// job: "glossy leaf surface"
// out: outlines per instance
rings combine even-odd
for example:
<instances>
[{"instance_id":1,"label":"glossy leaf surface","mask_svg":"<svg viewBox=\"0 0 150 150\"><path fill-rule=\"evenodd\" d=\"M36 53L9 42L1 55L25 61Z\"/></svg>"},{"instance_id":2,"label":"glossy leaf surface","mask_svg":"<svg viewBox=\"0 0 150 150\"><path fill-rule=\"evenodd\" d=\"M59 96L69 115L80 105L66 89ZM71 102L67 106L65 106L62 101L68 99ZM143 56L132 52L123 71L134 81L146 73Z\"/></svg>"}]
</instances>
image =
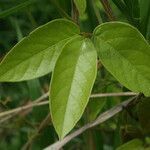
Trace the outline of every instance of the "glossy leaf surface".
<instances>
[{"instance_id":1,"label":"glossy leaf surface","mask_svg":"<svg viewBox=\"0 0 150 150\"><path fill-rule=\"evenodd\" d=\"M67 43L63 49L63 50L59 57L54 70L50 89L50 107L53 123L56 130L60 138L63 138L75 125L82 115L86 106L88 102L91 91L95 80L97 67L96 69L97 57L96 50L95 50L93 45L91 41L80 36L77 36L77 37L71 40Z\"/></svg>"},{"instance_id":2,"label":"glossy leaf surface","mask_svg":"<svg viewBox=\"0 0 150 150\"><path fill-rule=\"evenodd\" d=\"M111 23L106 23L99 26L95 29L94 34L94 40L100 59L107 70L111 72L111 73L118 81L131 90L135 92L141 92L148 96L150 95L150 47L146 40L144 38L137 29L128 24L124 23L117 22L113 22Z\"/></svg>"},{"instance_id":3,"label":"glossy leaf surface","mask_svg":"<svg viewBox=\"0 0 150 150\"><path fill-rule=\"evenodd\" d=\"M4 59L0 65L0 81L19 81L26 80L39 77L48 73L53 70L56 61L58 57L61 52L63 45L71 38L76 35L80 32L78 27L73 23L64 19L58 19L53 21L52 21L40 27L35 30L15 46L12 49L7 55Z\"/></svg>"}]
</instances>

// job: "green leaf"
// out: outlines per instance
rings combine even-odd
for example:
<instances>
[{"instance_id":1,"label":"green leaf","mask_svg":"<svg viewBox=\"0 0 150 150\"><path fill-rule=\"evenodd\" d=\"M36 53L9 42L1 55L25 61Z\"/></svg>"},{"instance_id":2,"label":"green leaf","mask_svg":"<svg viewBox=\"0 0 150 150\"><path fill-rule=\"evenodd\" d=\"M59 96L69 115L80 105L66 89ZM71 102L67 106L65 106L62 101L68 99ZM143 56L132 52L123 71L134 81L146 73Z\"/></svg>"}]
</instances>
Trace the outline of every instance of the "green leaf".
<instances>
[{"instance_id":1,"label":"green leaf","mask_svg":"<svg viewBox=\"0 0 150 150\"><path fill-rule=\"evenodd\" d=\"M139 0L123 0L125 1L119 0L112 0L114 3L123 14L124 15L125 15L127 19L130 23L131 24L139 28L140 15Z\"/></svg>"},{"instance_id":2,"label":"green leaf","mask_svg":"<svg viewBox=\"0 0 150 150\"><path fill-rule=\"evenodd\" d=\"M41 91L42 88L40 84L40 83L39 79L35 79L27 81L28 88L31 101L32 100L34 100L38 98L42 95L42 89Z\"/></svg>"},{"instance_id":3,"label":"green leaf","mask_svg":"<svg viewBox=\"0 0 150 150\"><path fill-rule=\"evenodd\" d=\"M137 110L139 122L143 130L146 134L149 134L150 132L150 118L149 120L150 116L150 97L146 97L146 98L141 99L139 103L138 104L138 109Z\"/></svg>"},{"instance_id":4,"label":"green leaf","mask_svg":"<svg viewBox=\"0 0 150 150\"><path fill-rule=\"evenodd\" d=\"M89 101L88 105L89 111L89 116L88 117L90 121L91 121L95 120L97 116L101 111L105 105L106 103L106 99L104 98L93 98Z\"/></svg>"},{"instance_id":5,"label":"green leaf","mask_svg":"<svg viewBox=\"0 0 150 150\"><path fill-rule=\"evenodd\" d=\"M12 27L13 25L16 31L17 39L19 42L23 37L22 30L21 32L20 26L17 19L13 18L10 18L10 20L12 24Z\"/></svg>"},{"instance_id":6,"label":"green leaf","mask_svg":"<svg viewBox=\"0 0 150 150\"><path fill-rule=\"evenodd\" d=\"M57 0L50 0L50 1L52 4L52 6L53 4L56 10L61 16L70 20L72 20L72 18L68 15L67 10L69 8L65 8L67 7L68 3L71 0L67 1L69 0L64 1L60 0L55 1ZM64 6L65 4L66 6ZM69 10L70 12L70 9Z\"/></svg>"},{"instance_id":7,"label":"green leaf","mask_svg":"<svg viewBox=\"0 0 150 150\"><path fill-rule=\"evenodd\" d=\"M128 9L126 5L124 4L125 3L120 0L112 0L113 2L122 13L128 18L129 18L128 14L129 16L129 12L126 10Z\"/></svg>"},{"instance_id":8,"label":"green leaf","mask_svg":"<svg viewBox=\"0 0 150 150\"><path fill-rule=\"evenodd\" d=\"M79 12L80 16L83 16L86 10L86 0L74 0L74 2Z\"/></svg>"},{"instance_id":9,"label":"green leaf","mask_svg":"<svg viewBox=\"0 0 150 150\"><path fill-rule=\"evenodd\" d=\"M96 47L98 51L98 54L103 64L111 73L118 81L131 90L135 92L141 92L148 96L150 95L150 47L149 45L144 38L137 29L128 24L119 22L113 22L111 23L106 23L99 26L95 29L94 34L94 40Z\"/></svg>"},{"instance_id":10,"label":"green leaf","mask_svg":"<svg viewBox=\"0 0 150 150\"><path fill-rule=\"evenodd\" d=\"M128 8L130 12L131 17L134 19L134 18L137 19L140 17L140 11L139 4L139 0L124 0L124 1Z\"/></svg>"},{"instance_id":11,"label":"green leaf","mask_svg":"<svg viewBox=\"0 0 150 150\"><path fill-rule=\"evenodd\" d=\"M52 21L38 28L30 34L20 42L9 52L0 65L0 81L12 81L10 82L26 80L39 77L44 75L48 73L53 70L56 61L58 57L61 52L63 45L70 39L76 35L80 32L78 27L73 23L64 19L59 19Z\"/></svg>"},{"instance_id":12,"label":"green leaf","mask_svg":"<svg viewBox=\"0 0 150 150\"><path fill-rule=\"evenodd\" d=\"M134 139L124 144L117 148L117 150L144 150L143 144L141 140L137 139Z\"/></svg>"},{"instance_id":13,"label":"green leaf","mask_svg":"<svg viewBox=\"0 0 150 150\"><path fill-rule=\"evenodd\" d=\"M129 13L130 11L131 20L132 18L132 23L135 27L139 28L140 15L140 11L139 0L124 0L127 6Z\"/></svg>"},{"instance_id":14,"label":"green leaf","mask_svg":"<svg viewBox=\"0 0 150 150\"><path fill-rule=\"evenodd\" d=\"M146 36L147 32L148 32L148 28L150 24L150 1L148 0L140 0L140 8L141 22L141 30L144 36Z\"/></svg>"},{"instance_id":15,"label":"green leaf","mask_svg":"<svg viewBox=\"0 0 150 150\"><path fill-rule=\"evenodd\" d=\"M1 12L0 13L0 18L6 17L18 11L23 9L24 8L28 6L34 2L33 0L29 0L27 1L26 1L20 4L9 9L5 10Z\"/></svg>"},{"instance_id":16,"label":"green leaf","mask_svg":"<svg viewBox=\"0 0 150 150\"><path fill-rule=\"evenodd\" d=\"M80 36L77 36L77 37L71 40L64 46L63 50L58 59L55 66L52 78L50 90L50 109L54 126L60 138L63 138L75 125L82 115L85 108L88 102L90 94L91 91L95 80L97 67L97 55L92 43L89 39L86 39Z\"/></svg>"}]
</instances>

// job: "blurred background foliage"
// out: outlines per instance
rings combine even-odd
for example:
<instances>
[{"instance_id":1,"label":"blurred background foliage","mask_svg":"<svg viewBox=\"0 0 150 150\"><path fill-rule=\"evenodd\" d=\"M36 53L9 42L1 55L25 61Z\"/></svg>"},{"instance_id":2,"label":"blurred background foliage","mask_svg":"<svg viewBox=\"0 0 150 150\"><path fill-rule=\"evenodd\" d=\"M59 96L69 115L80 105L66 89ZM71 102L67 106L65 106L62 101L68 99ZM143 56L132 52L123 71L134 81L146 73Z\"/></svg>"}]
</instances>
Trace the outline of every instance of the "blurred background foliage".
<instances>
[{"instance_id":1,"label":"blurred background foliage","mask_svg":"<svg viewBox=\"0 0 150 150\"><path fill-rule=\"evenodd\" d=\"M6 53L19 41L37 27L54 19L59 18L74 18L73 1L69 0L4 0L0 0L0 60L2 60ZM144 104L139 104L139 106L133 107L129 110L123 112L106 122L96 127L85 132L85 133L74 139L63 148L67 150L75 150L79 149L88 150L112 150L129 141L138 138L142 140L146 148L150 145L150 129L146 129L150 127L150 122L144 120L149 120L150 116L149 107L150 109L150 100ZM9 119L5 118L0 118L0 150L12 150L27 149L40 150L58 140L57 136L50 119L45 123L45 118L49 112L49 105L45 105L22 111ZM150 40L150 0L86 0L86 8L85 12L79 11L79 18L78 23L82 32L92 32L95 27L103 22L112 21L120 21L127 22L138 28L148 41ZM44 93L48 92L49 84L51 77L51 73L38 79L30 80L25 82L11 83L0 83L0 112L19 107L33 102ZM81 118L74 130L89 122L94 120L100 113L109 109L115 105L128 98L129 97L110 97L106 98L91 98L82 118ZM128 90L117 82L104 68L100 63L96 80L92 93L124 92ZM131 142L131 146L140 144L138 140ZM130 149L128 145L120 148L121 149ZM44 121L44 126L41 125ZM142 108L146 111L144 113Z\"/></svg>"}]
</instances>

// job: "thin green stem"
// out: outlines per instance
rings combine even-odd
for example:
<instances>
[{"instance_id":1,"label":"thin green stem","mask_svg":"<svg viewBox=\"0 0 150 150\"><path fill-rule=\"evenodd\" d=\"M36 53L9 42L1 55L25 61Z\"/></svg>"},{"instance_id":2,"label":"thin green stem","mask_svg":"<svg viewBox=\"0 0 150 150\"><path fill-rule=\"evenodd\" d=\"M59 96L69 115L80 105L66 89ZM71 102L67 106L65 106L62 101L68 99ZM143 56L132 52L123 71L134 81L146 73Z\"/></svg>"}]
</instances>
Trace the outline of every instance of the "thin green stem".
<instances>
[{"instance_id":1,"label":"thin green stem","mask_svg":"<svg viewBox=\"0 0 150 150\"><path fill-rule=\"evenodd\" d=\"M102 22L102 19L98 8L97 8L95 0L92 0L92 3L95 14L97 18L99 24L103 23Z\"/></svg>"},{"instance_id":2,"label":"thin green stem","mask_svg":"<svg viewBox=\"0 0 150 150\"><path fill-rule=\"evenodd\" d=\"M33 27L36 28L38 25L31 12L29 8L27 11L26 11L29 19Z\"/></svg>"}]
</instances>

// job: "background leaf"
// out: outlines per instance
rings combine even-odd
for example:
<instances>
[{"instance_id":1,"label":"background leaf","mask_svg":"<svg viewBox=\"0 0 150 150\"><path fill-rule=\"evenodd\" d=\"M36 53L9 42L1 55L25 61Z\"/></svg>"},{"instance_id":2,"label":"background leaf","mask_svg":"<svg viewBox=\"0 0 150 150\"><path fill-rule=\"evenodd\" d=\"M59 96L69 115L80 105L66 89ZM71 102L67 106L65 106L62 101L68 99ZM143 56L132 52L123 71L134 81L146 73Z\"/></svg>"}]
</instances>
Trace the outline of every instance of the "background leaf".
<instances>
[{"instance_id":1,"label":"background leaf","mask_svg":"<svg viewBox=\"0 0 150 150\"><path fill-rule=\"evenodd\" d=\"M112 0L117 7L127 19L129 22L131 24L138 28L139 28L140 16L140 11L139 0Z\"/></svg>"},{"instance_id":2,"label":"background leaf","mask_svg":"<svg viewBox=\"0 0 150 150\"><path fill-rule=\"evenodd\" d=\"M141 99L141 100L138 104L138 110L137 108L138 118L140 123L142 128L143 128L144 132L148 134L150 133L150 118L149 120L150 116L150 97L145 98Z\"/></svg>"},{"instance_id":3,"label":"background leaf","mask_svg":"<svg viewBox=\"0 0 150 150\"><path fill-rule=\"evenodd\" d=\"M150 95L150 60L150 47L149 45L144 38L138 31L137 29L125 23L115 22L111 23L106 23L102 25L98 26L94 32L95 44L97 48L99 55L100 58L105 67L115 76L118 81L131 90L137 92L143 92L146 96Z\"/></svg>"},{"instance_id":4,"label":"background leaf","mask_svg":"<svg viewBox=\"0 0 150 150\"><path fill-rule=\"evenodd\" d=\"M141 0L140 1L140 11L141 15L140 13L141 17L141 32L142 32L144 36L146 36L150 23L150 1L148 0L143 0L145 1Z\"/></svg>"},{"instance_id":5,"label":"background leaf","mask_svg":"<svg viewBox=\"0 0 150 150\"><path fill-rule=\"evenodd\" d=\"M139 0L124 0L124 2L126 5L128 9L127 10L129 13L130 19L131 17L131 22L134 26L138 27L139 26L140 14Z\"/></svg>"},{"instance_id":6,"label":"background leaf","mask_svg":"<svg viewBox=\"0 0 150 150\"><path fill-rule=\"evenodd\" d=\"M116 149L119 150L144 150L143 144L141 140L137 139L133 139L135 140L131 140L131 141L124 144L118 148Z\"/></svg>"},{"instance_id":7,"label":"background leaf","mask_svg":"<svg viewBox=\"0 0 150 150\"><path fill-rule=\"evenodd\" d=\"M96 67L97 57L96 52L93 46L93 45L89 39L85 39L82 37L78 36L66 44L60 56L59 57L54 70L52 79L51 84L50 93L50 99L51 113L54 126L60 138L63 138L75 125L82 115L85 108L88 102L89 97L91 92L96 75Z\"/></svg>"},{"instance_id":8,"label":"background leaf","mask_svg":"<svg viewBox=\"0 0 150 150\"><path fill-rule=\"evenodd\" d=\"M29 89L29 93L31 96L31 100L35 100L36 99L42 95L40 83L38 79L35 79L27 81L28 89Z\"/></svg>"},{"instance_id":9,"label":"background leaf","mask_svg":"<svg viewBox=\"0 0 150 150\"><path fill-rule=\"evenodd\" d=\"M27 7L33 3L35 1L33 0L29 0L24 2L20 4L18 4L18 5L11 8L3 11L1 12L0 13L0 18L6 17L18 11L23 9L23 8Z\"/></svg>"},{"instance_id":10,"label":"background leaf","mask_svg":"<svg viewBox=\"0 0 150 150\"><path fill-rule=\"evenodd\" d=\"M0 65L0 81L19 81L26 80L38 77L46 74L53 70L56 61L59 55L64 44L72 37L77 34L79 34L79 28L73 23L69 21L63 19L59 19L48 23L40 27L34 31L25 38L15 46L5 58Z\"/></svg>"},{"instance_id":11,"label":"background leaf","mask_svg":"<svg viewBox=\"0 0 150 150\"><path fill-rule=\"evenodd\" d=\"M100 112L104 106L106 102L106 99L104 98L94 98L96 99L91 99L88 104L89 110L89 116L88 116L90 121L91 121L95 120L97 116Z\"/></svg>"},{"instance_id":12,"label":"background leaf","mask_svg":"<svg viewBox=\"0 0 150 150\"><path fill-rule=\"evenodd\" d=\"M79 12L80 16L84 15L84 14L86 10L86 0L74 0L74 2Z\"/></svg>"}]
</instances>

